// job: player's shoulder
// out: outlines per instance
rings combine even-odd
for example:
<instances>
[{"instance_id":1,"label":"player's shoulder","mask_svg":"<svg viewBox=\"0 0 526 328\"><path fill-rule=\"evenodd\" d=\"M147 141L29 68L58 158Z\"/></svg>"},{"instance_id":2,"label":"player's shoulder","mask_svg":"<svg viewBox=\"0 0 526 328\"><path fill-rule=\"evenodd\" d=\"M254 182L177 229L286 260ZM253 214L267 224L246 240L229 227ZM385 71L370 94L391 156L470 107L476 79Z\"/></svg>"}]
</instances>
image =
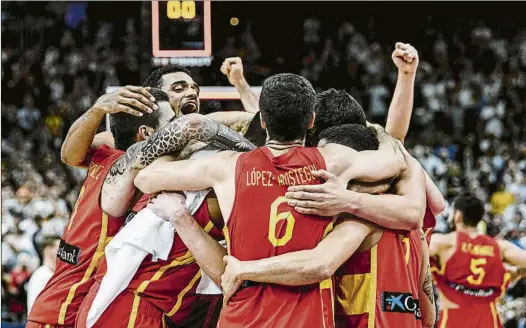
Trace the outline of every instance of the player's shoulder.
<instances>
[{"instance_id":1,"label":"player's shoulder","mask_svg":"<svg viewBox=\"0 0 526 328\"><path fill-rule=\"evenodd\" d=\"M456 243L457 235L455 232L446 233L442 233L436 232L438 233L433 233L431 236L431 243L438 244L444 247L452 246Z\"/></svg>"}]
</instances>

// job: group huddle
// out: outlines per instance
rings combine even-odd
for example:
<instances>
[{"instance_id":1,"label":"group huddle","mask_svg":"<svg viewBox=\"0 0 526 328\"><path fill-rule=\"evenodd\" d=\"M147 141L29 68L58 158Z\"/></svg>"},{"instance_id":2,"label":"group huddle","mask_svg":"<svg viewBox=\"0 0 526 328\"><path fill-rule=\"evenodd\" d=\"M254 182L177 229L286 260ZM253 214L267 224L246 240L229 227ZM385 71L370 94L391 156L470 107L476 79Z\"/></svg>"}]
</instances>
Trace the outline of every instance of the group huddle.
<instances>
[{"instance_id":1,"label":"group huddle","mask_svg":"<svg viewBox=\"0 0 526 328\"><path fill-rule=\"evenodd\" d=\"M450 222L455 231L444 235L432 234L436 215L444 209L443 197L419 163L403 147L411 115L418 53L410 44L397 43L392 58L398 69L398 79L385 128L367 121L362 107L346 92L332 89L316 94L309 81L295 74L277 74L267 78L258 98L244 80L240 58L228 58L220 69L239 92L246 112L217 112L204 116L199 114L199 88L185 68L175 65L155 70L141 87L129 86L103 96L71 127L62 149L63 160L69 165L88 168L87 175L59 248L55 273L37 298L28 317L27 327L402 327L434 327L437 316L433 291L432 271L440 293L439 327L501 327L494 304L512 278L503 267L503 260L522 270L526 265L526 253L510 243L476 234L475 227L484 214L481 201L466 193L455 201ZM110 132L95 134L106 113L110 114Z\"/></svg>"}]
</instances>

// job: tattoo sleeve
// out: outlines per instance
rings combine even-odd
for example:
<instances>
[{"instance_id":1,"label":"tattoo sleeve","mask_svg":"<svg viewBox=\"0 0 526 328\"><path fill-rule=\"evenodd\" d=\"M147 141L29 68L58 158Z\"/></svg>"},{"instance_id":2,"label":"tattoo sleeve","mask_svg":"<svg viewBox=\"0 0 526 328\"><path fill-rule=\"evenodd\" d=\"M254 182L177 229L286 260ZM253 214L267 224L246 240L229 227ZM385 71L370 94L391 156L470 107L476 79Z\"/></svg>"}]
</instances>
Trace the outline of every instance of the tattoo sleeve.
<instances>
[{"instance_id":1,"label":"tattoo sleeve","mask_svg":"<svg viewBox=\"0 0 526 328\"><path fill-rule=\"evenodd\" d=\"M110 171L110 175L118 175L131 168L137 169L141 169L152 163L156 159L164 155L178 153L184 149L191 140L200 141L221 150L248 151L256 148L253 144L235 132L223 125L201 115L195 114L184 116L170 123L155 133L149 139L135 144L129 148L124 156L115 163Z\"/></svg>"},{"instance_id":2,"label":"tattoo sleeve","mask_svg":"<svg viewBox=\"0 0 526 328\"><path fill-rule=\"evenodd\" d=\"M117 217L124 214L130 203L135 187L133 182L139 171L160 157L167 155L178 154L193 140L198 141L221 150L248 151L256 148L254 145L240 135L226 127L210 119L198 114L191 114L179 118L160 129L147 140L136 143L129 148L123 156L112 165L103 185L101 202L104 212Z\"/></svg>"},{"instance_id":3,"label":"tattoo sleeve","mask_svg":"<svg viewBox=\"0 0 526 328\"><path fill-rule=\"evenodd\" d=\"M427 269L427 270L423 284L422 289L427 297L431 303L432 304L434 304L434 299L433 286L431 274L430 270L430 266L428 264Z\"/></svg>"}]
</instances>

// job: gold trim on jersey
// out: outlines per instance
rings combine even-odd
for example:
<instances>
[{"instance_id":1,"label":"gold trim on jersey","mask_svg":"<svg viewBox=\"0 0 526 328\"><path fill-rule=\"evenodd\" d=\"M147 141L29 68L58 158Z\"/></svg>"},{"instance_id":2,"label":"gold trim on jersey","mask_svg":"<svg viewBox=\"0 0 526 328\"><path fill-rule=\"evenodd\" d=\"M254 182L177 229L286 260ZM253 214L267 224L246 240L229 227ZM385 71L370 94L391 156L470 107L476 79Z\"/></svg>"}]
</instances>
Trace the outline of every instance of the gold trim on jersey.
<instances>
[{"instance_id":1,"label":"gold trim on jersey","mask_svg":"<svg viewBox=\"0 0 526 328\"><path fill-rule=\"evenodd\" d=\"M442 315L440 328L445 328L447 327L448 315L448 310L447 308L442 311Z\"/></svg>"},{"instance_id":2,"label":"gold trim on jersey","mask_svg":"<svg viewBox=\"0 0 526 328\"><path fill-rule=\"evenodd\" d=\"M369 298L368 307L368 328L375 328L376 300L377 278L377 256L378 244L372 248L370 252L371 264L371 268L370 272L371 278Z\"/></svg>"},{"instance_id":3,"label":"gold trim on jersey","mask_svg":"<svg viewBox=\"0 0 526 328\"><path fill-rule=\"evenodd\" d=\"M353 274L342 276L340 285L345 288L341 288L341 293L343 293L343 297L338 296L338 300L342 307L346 315L358 315L368 313L368 305L370 300L371 286L371 273L364 273L362 274Z\"/></svg>"},{"instance_id":4,"label":"gold trim on jersey","mask_svg":"<svg viewBox=\"0 0 526 328\"><path fill-rule=\"evenodd\" d=\"M72 285L69 291L65 302L61 306L58 321L58 325L64 325L65 318L68 306L72 303L75 293L77 289L80 285L85 283L91 276L93 272L97 266L100 260L104 255L104 251L106 243L107 238L108 220L108 214L102 213L102 225L99 239L97 247L95 253L92 258L88 267L82 279L78 282Z\"/></svg>"},{"instance_id":5,"label":"gold trim on jersey","mask_svg":"<svg viewBox=\"0 0 526 328\"><path fill-rule=\"evenodd\" d=\"M227 226L225 225L223 229L223 232L227 246L227 251L228 255L231 255L231 246L229 232Z\"/></svg>"},{"instance_id":6,"label":"gold trim on jersey","mask_svg":"<svg viewBox=\"0 0 526 328\"><path fill-rule=\"evenodd\" d=\"M129 319L128 328L133 328L135 323L136 315L141 299L139 294L144 292L148 286L150 282L159 280L166 271L171 268L191 263L195 260L189 250L186 254L173 260L173 261L166 265L158 269L151 279L143 281L135 291L133 292L135 296L134 301L132 307L132 314Z\"/></svg>"},{"instance_id":7,"label":"gold trim on jersey","mask_svg":"<svg viewBox=\"0 0 526 328\"><path fill-rule=\"evenodd\" d=\"M493 303L492 301L490 304L491 313L492 315L494 328L498 328L499 326L499 320L500 320L498 315L497 312L494 301Z\"/></svg>"},{"instance_id":8,"label":"gold trim on jersey","mask_svg":"<svg viewBox=\"0 0 526 328\"><path fill-rule=\"evenodd\" d=\"M197 274L195 275L189 283L178 295L176 304L174 306L167 315L170 317L174 315L178 311L182 304L182 301L184 297L201 277L201 270L198 270Z\"/></svg>"}]
</instances>

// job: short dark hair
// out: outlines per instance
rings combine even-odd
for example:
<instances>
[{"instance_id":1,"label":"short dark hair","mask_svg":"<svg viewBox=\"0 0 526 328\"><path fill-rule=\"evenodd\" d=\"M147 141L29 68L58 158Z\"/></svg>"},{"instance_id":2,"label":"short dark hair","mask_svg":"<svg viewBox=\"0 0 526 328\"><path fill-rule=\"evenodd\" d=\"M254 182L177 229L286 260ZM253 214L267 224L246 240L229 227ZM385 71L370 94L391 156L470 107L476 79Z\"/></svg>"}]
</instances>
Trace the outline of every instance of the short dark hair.
<instances>
[{"instance_id":1,"label":"short dark hair","mask_svg":"<svg viewBox=\"0 0 526 328\"><path fill-rule=\"evenodd\" d=\"M370 129L364 126L357 124L346 124L325 129L320 134L320 140L326 138L327 142L339 144L353 149L357 151L370 150L377 150L379 147L379 142L374 132Z\"/></svg>"},{"instance_id":2,"label":"short dark hair","mask_svg":"<svg viewBox=\"0 0 526 328\"><path fill-rule=\"evenodd\" d=\"M463 216L463 224L470 227L476 227L483 217L485 212L483 202L472 194L466 193L456 198L453 205L454 209L460 211Z\"/></svg>"},{"instance_id":3,"label":"short dark hair","mask_svg":"<svg viewBox=\"0 0 526 328\"><path fill-rule=\"evenodd\" d=\"M364 110L358 102L349 94L343 90L337 90L332 88L316 94L316 102L315 106L316 118L314 126L310 133L309 139L311 139L310 144L312 145L316 144L320 140L319 133L324 130L330 127L346 124L358 124L364 126L366 125L366 118Z\"/></svg>"},{"instance_id":4,"label":"short dark hair","mask_svg":"<svg viewBox=\"0 0 526 328\"><path fill-rule=\"evenodd\" d=\"M274 75L265 80L262 89L259 100L260 114L267 126L267 131L270 138L280 142L291 141L300 138L304 138L305 136L314 111L315 97L315 92L310 82L303 77L295 74L285 73Z\"/></svg>"},{"instance_id":5,"label":"short dark hair","mask_svg":"<svg viewBox=\"0 0 526 328\"><path fill-rule=\"evenodd\" d=\"M183 66L176 64L170 65L162 67L153 71L146 79L143 84L144 87L161 88L162 84L162 77L167 74L181 72L191 75L189 70Z\"/></svg>"},{"instance_id":6,"label":"short dark hair","mask_svg":"<svg viewBox=\"0 0 526 328\"><path fill-rule=\"evenodd\" d=\"M266 141L266 137L267 137L265 129L262 128L260 118L260 112L257 112L254 116L249 125L244 137L250 141L256 146L261 147L265 145Z\"/></svg>"},{"instance_id":7,"label":"short dark hair","mask_svg":"<svg viewBox=\"0 0 526 328\"><path fill-rule=\"evenodd\" d=\"M43 250L47 248L47 247L54 246L55 241L62 239L58 236L54 235L50 235L44 237L41 244L41 249Z\"/></svg>"},{"instance_id":8,"label":"short dark hair","mask_svg":"<svg viewBox=\"0 0 526 328\"><path fill-rule=\"evenodd\" d=\"M160 110L155 110L151 113L143 112L143 116L135 116L122 112L110 115L110 129L114 139L116 148L125 151L132 145L135 143L135 138L137 134L138 130L141 125L145 125L157 129L160 115ZM165 92L160 89L153 88L149 91L155 99L157 104L164 102L169 101L169 97ZM138 110L140 109L134 108L134 109Z\"/></svg>"}]
</instances>

